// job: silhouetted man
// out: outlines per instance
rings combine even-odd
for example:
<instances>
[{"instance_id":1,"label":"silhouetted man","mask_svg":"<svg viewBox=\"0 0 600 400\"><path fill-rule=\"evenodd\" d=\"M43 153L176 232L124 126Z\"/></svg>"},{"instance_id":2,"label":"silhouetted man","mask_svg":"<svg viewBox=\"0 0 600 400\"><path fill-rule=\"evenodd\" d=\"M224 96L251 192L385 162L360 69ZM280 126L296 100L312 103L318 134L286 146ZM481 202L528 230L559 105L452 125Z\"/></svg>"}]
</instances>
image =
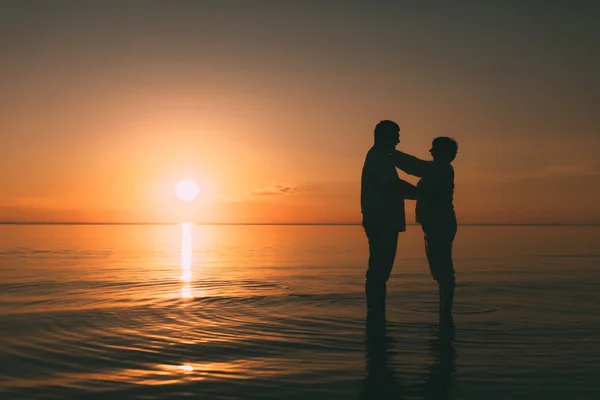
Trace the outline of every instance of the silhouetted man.
<instances>
[{"instance_id":1,"label":"silhouetted man","mask_svg":"<svg viewBox=\"0 0 600 400\"><path fill-rule=\"evenodd\" d=\"M361 209L363 217L362 223L368 239L370 255L366 275L365 292L368 313L374 313L378 315L384 315L385 311L386 287L394 262L397 248L398 234L406 230L404 198L416 199L416 187L400 179L393 162L391 154L399 143L399 126L393 121L385 120L377 124L374 131L374 144L367 154L362 172L361 187Z\"/></svg>"},{"instance_id":2,"label":"silhouetted man","mask_svg":"<svg viewBox=\"0 0 600 400\"><path fill-rule=\"evenodd\" d=\"M440 316L444 322L452 322L452 310L455 287L455 273L452 260L452 249L453 241L457 231L457 221L453 205L454 179L454 170L451 163L455 158L458 150L458 145L453 139L446 137L438 137L433 140L430 152L433 157L433 161L425 161L399 151L394 151L392 156L395 166L407 173L421 178L417 185L418 195L416 210L416 218L424 233L426 253L432 277L436 280L439 286L439 306Z\"/></svg>"},{"instance_id":3,"label":"silhouetted man","mask_svg":"<svg viewBox=\"0 0 600 400\"><path fill-rule=\"evenodd\" d=\"M365 336L366 364L366 369L367 375L363 382L360 393L360 400L395 400L402 399L405 391L403 383L397 376L394 366L393 357L398 354L394 344L395 340L387 329L387 323L382 319L377 319L371 320L367 320Z\"/></svg>"}]
</instances>

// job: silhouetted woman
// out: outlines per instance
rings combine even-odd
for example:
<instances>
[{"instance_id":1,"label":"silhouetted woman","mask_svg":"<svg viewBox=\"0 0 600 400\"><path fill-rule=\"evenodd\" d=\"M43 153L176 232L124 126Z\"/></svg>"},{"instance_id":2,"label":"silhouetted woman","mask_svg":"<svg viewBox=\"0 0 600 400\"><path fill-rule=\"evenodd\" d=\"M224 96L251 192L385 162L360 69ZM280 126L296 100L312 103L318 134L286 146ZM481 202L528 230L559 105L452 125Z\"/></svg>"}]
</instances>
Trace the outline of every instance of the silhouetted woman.
<instances>
[{"instance_id":1,"label":"silhouetted woman","mask_svg":"<svg viewBox=\"0 0 600 400\"><path fill-rule=\"evenodd\" d=\"M454 180L454 170L451 164L458 152L458 146L456 141L447 137L438 137L433 140L430 152L434 161L426 161L396 150L392 154L395 166L407 173L421 178L417 185L416 219L421 226L424 233L426 254L432 276L437 282L439 286L439 309L442 322L447 323L452 323L452 310L455 286L455 273L452 260L452 247L454 238L457 232L457 221L453 204Z\"/></svg>"}]
</instances>

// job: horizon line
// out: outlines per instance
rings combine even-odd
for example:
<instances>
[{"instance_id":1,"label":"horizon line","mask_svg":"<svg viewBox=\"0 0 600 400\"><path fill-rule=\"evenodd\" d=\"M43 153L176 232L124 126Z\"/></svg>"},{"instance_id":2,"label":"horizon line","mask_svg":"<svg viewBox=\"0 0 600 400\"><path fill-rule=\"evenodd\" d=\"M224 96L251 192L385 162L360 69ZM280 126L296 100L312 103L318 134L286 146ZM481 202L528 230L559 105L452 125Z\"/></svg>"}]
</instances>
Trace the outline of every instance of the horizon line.
<instances>
[{"instance_id":1,"label":"horizon line","mask_svg":"<svg viewBox=\"0 0 600 400\"><path fill-rule=\"evenodd\" d=\"M84 222L71 222L65 221L49 222L35 221L31 222L15 221L0 221L0 225L36 225L40 226L45 225L61 225L65 226L76 225L109 225L152 226L177 225L183 223L192 221L172 222ZM361 223L325 222L308 222L304 223L300 222L249 222L229 223L225 222L223 223L213 222L209 223L193 222L194 225L220 226L220 225L231 226L326 226L361 226ZM522 223L459 223L458 226L600 226L600 223L529 223L526 222ZM420 224L414 223L407 223L406 226L417 226Z\"/></svg>"}]
</instances>

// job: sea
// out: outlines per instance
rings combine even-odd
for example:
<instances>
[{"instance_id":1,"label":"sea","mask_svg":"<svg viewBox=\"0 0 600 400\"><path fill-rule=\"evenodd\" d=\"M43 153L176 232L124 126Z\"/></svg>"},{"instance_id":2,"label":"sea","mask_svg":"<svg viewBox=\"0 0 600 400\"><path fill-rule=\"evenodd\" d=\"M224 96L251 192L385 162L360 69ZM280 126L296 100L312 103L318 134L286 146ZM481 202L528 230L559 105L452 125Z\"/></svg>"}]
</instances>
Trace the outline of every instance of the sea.
<instances>
[{"instance_id":1,"label":"sea","mask_svg":"<svg viewBox=\"0 0 600 400\"><path fill-rule=\"evenodd\" d=\"M600 399L600 226L460 226L453 249L457 281L453 327L439 324L437 312L437 288L428 271L420 227L411 225L400 237L396 262L388 286L387 320L374 327L366 318L363 290L369 249L361 226L289 225L197 225L186 223L169 225L0 225L0 400L27 399L546 399Z\"/></svg>"}]
</instances>

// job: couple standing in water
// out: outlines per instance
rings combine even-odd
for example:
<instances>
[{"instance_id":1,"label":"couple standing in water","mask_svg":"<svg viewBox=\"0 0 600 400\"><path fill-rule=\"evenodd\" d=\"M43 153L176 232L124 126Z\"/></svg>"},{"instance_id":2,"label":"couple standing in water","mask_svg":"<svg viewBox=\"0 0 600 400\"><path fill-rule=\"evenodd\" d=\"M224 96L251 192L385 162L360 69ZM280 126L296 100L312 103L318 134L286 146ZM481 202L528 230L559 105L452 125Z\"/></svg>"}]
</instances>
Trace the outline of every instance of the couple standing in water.
<instances>
[{"instance_id":1,"label":"couple standing in water","mask_svg":"<svg viewBox=\"0 0 600 400\"><path fill-rule=\"evenodd\" d=\"M439 285L439 307L440 323L453 324L452 311L455 283L455 274L452 261L452 245L457 229L457 222L453 206L454 172L451 164L459 150L456 141L447 137L438 137L433 140L431 149L432 161L422 160L397 150L396 146L400 143L400 127L393 121L385 120L377 124L374 131L374 144L367 154L362 172L361 189L361 209L363 217L362 223L368 240L370 254L366 274L365 291L368 317L385 317L386 297L386 286L392 270L396 254L399 232L406 231L405 199L416 200L416 220L421 226L424 234L426 254L432 277ZM421 179L415 186L399 178L396 168Z\"/></svg>"}]
</instances>

